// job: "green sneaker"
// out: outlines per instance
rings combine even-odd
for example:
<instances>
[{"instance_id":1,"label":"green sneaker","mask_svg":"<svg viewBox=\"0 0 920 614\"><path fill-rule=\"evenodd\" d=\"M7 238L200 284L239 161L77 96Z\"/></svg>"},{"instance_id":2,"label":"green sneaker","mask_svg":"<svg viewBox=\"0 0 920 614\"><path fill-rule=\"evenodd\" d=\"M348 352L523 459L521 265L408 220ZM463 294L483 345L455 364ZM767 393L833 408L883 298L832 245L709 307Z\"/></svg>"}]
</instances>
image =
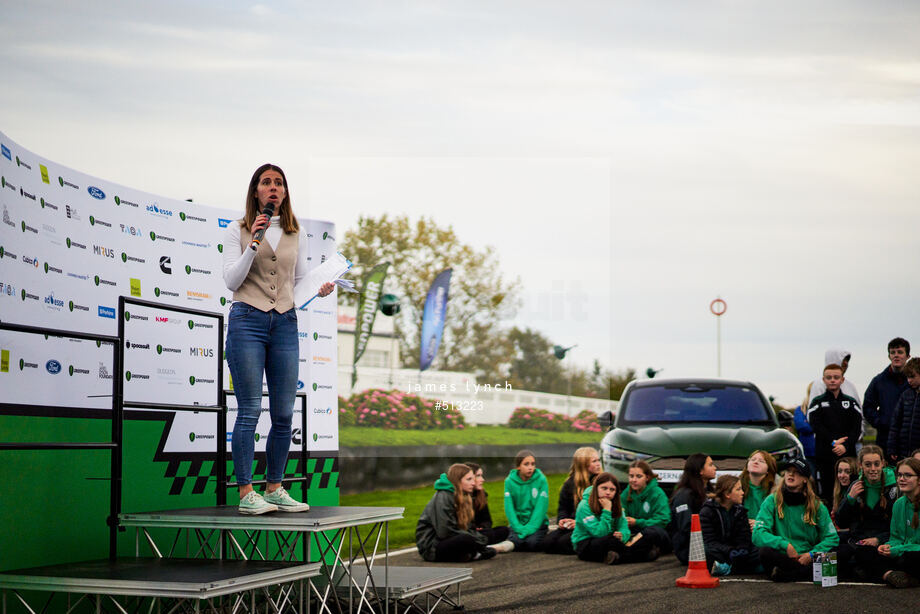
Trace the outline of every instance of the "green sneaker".
<instances>
[{"instance_id":1,"label":"green sneaker","mask_svg":"<svg viewBox=\"0 0 920 614\"><path fill-rule=\"evenodd\" d=\"M299 502L292 498L282 486L273 491L265 493L264 498L266 502L275 506L281 511L288 512L307 512L310 508L308 504Z\"/></svg>"},{"instance_id":2,"label":"green sneaker","mask_svg":"<svg viewBox=\"0 0 920 614\"><path fill-rule=\"evenodd\" d=\"M276 511L280 508L276 505L268 502L260 495L253 490L240 500L238 511L242 514L253 515L257 515Z\"/></svg>"}]
</instances>

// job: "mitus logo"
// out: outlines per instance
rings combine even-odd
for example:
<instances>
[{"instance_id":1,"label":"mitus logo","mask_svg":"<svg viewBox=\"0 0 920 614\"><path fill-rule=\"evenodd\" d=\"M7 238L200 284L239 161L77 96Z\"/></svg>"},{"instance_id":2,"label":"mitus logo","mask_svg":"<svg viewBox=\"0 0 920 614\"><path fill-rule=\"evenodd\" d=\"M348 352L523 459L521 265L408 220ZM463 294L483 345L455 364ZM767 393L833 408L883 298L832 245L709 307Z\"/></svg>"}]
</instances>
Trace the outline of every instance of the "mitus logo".
<instances>
[{"instance_id":1,"label":"mitus logo","mask_svg":"<svg viewBox=\"0 0 920 614\"><path fill-rule=\"evenodd\" d=\"M156 216L165 218L169 218L173 216L173 211L165 208L158 205L158 203L154 203L146 206L146 211L150 214Z\"/></svg>"},{"instance_id":2,"label":"mitus logo","mask_svg":"<svg viewBox=\"0 0 920 614\"><path fill-rule=\"evenodd\" d=\"M105 200L105 195L104 191L97 187L93 186L90 186L86 189L89 195L98 200Z\"/></svg>"},{"instance_id":3,"label":"mitus logo","mask_svg":"<svg viewBox=\"0 0 920 614\"><path fill-rule=\"evenodd\" d=\"M6 205L3 205L3 211L2 220L5 225L15 228L15 223L11 219Z\"/></svg>"},{"instance_id":4,"label":"mitus logo","mask_svg":"<svg viewBox=\"0 0 920 614\"><path fill-rule=\"evenodd\" d=\"M61 372L62 366L60 362L56 360L52 359L47 361L45 367L48 373L55 375Z\"/></svg>"},{"instance_id":5,"label":"mitus logo","mask_svg":"<svg viewBox=\"0 0 920 614\"><path fill-rule=\"evenodd\" d=\"M162 235L152 230L149 234L151 241L155 241L160 240L170 242L174 242L177 240L174 238L166 235Z\"/></svg>"},{"instance_id":6,"label":"mitus logo","mask_svg":"<svg viewBox=\"0 0 920 614\"><path fill-rule=\"evenodd\" d=\"M82 218L78 213L76 208L69 205L65 205L66 213L68 219L72 219L79 222Z\"/></svg>"},{"instance_id":7,"label":"mitus logo","mask_svg":"<svg viewBox=\"0 0 920 614\"><path fill-rule=\"evenodd\" d=\"M218 224L220 228L226 228L232 221L233 220L222 218L218 218Z\"/></svg>"},{"instance_id":8,"label":"mitus logo","mask_svg":"<svg viewBox=\"0 0 920 614\"><path fill-rule=\"evenodd\" d=\"M66 240L66 244L68 248L74 247L80 249L86 250L87 246L72 239L68 237Z\"/></svg>"},{"instance_id":9,"label":"mitus logo","mask_svg":"<svg viewBox=\"0 0 920 614\"><path fill-rule=\"evenodd\" d=\"M23 255L22 260L25 264L30 265L36 268L39 266L39 262L37 258L30 257Z\"/></svg>"},{"instance_id":10,"label":"mitus logo","mask_svg":"<svg viewBox=\"0 0 920 614\"><path fill-rule=\"evenodd\" d=\"M98 306L98 317L100 317L112 319L116 319L116 312L114 308L103 306Z\"/></svg>"},{"instance_id":11,"label":"mitus logo","mask_svg":"<svg viewBox=\"0 0 920 614\"><path fill-rule=\"evenodd\" d=\"M61 187L65 187L66 186L75 189L79 189L79 186L65 179L61 176L59 176L58 180Z\"/></svg>"},{"instance_id":12,"label":"mitus logo","mask_svg":"<svg viewBox=\"0 0 920 614\"><path fill-rule=\"evenodd\" d=\"M119 206L123 204L134 208L138 208L140 206L136 203L123 199L116 195L114 198L116 205Z\"/></svg>"},{"instance_id":13,"label":"mitus logo","mask_svg":"<svg viewBox=\"0 0 920 614\"><path fill-rule=\"evenodd\" d=\"M179 212L179 216L182 221L195 221L205 223L208 221L206 218L195 216L191 214L187 214L184 212Z\"/></svg>"},{"instance_id":14,"label":"mitus logo","mask_svg":"<svg viewBox=\"0 0 920 614\"><path fill-rule=\"evenodd\" d=\"M110 258L114 259L115 255L113 250L109 248L103 246L97 245L93 245L93 253L106 258Z\"/></svg>"},{"instance_id":15,"label":"mitus logo","mask_svg":"<svg viewBox=\"0 0 920 614\"><path fill-rule=\"evenodd\" d=\"M170 256L161 256L159 260L159 266L161 271L166 274L172 274L172 265Z\"/></svg>"},{"instance_id":16,"label":"mitus logo","mask_svg":"<svg viewBox=\"0 0 920 614\"><path fill-rule=\"evenodd\" d=\"M25 221L21 221L21 228L22 232L30 232L34 234L38 234L38 229L28 225Z\"/></svg>"},{"instance_id":17,"label":"mitus logo","mask_svg":"<svg viewBox=\"0 0 920 614\"><path fill-rule=\"evenodd\" d=\"M143 236L143 231L138 227L133 226L124 224L119 224L122 233L131 236L139 238Z\"/></svg>"},{"instance_id":18,"label":"mitus logo","mask_svg":"<svg viewBox=\"0 0 920 614\"><path fill-rule=\"evenodd\" d=\"M64 304L63 300L56 299L53 295L54 294L50 294L43 299L44 304L54 309L59 310L63 308Z\"/></svg>"},{"instance_id":19,"label":"mitus logo","mask_svg":"<svg viewBox=\"0 0 920 614\"><path fill-rule=\"evenodd\" d=\"M11 150L4 144L0 144L0 152L2 152L3 157L7 158L8 160L12 161L11 152Z\"/></svg>"},{"instance_id":20,"label":"mitus logo","mask_svg":"<svg viewBox=\"0 0 920 614\"><path fill-rule=\"evenodd\" d=\"M214 358L214 349L210 348L190 347L190 356L197 357L210 358Z\"/></svg>"}]
</instances>

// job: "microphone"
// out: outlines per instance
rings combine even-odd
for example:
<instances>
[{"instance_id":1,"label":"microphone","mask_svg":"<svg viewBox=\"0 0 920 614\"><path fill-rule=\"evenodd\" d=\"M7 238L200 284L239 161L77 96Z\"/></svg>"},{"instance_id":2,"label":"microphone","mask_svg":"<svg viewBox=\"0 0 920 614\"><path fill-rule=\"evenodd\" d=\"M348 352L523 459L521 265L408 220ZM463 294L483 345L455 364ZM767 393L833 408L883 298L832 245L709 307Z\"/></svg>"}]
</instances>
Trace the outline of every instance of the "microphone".
<instances>
[{"instance_id":1,"label":"microphone","mask_svg":"<svg viewBox=\"0 0 920 614\"><path fill-rule=\"evenodd\" d=\"M264 236L267 226L258 230L252 237L250 248L254 251L256 251ZM274 211L274 205L270 203L267 203L261 213L270 217Z\"/></svg>"}]
</instances>

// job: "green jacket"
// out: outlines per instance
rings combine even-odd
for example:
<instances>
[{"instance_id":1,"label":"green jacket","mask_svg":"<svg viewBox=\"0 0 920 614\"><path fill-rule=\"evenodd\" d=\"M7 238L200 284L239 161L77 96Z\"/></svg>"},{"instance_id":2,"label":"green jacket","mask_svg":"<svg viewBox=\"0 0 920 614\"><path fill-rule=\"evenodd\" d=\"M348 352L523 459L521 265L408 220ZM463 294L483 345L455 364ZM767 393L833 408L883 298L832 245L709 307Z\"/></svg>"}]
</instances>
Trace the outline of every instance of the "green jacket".
<instances>
[{"instance_id":1,"label":"green jacket","mask_svg":"<svg viewBox=\"0 0 920 614\"><path fill-rule=\"evenodd\" d=\"M549 497L547 479L540 469L536 469L534 473L529 480L525 481L520 478L517 469L512 469L505 481L504 488L504 510L511 529L520 539L524 539L548 525L547 514Z\"/></svg>"},{"instance_id":2,"label":"green jacket","mask_svg":"<svg viewBox=\"0 0 920 614\"><path fill-rule=\"evenodd\" d=\"M769 493L764 488L750 484L749 489L743 500L743 505L747 511L749 518L756 519L759 513L762 504Z\"/></svg>"},{"instance_id":3,"label":"green jacket","mask_svg":"<svg viewBox=\"0 0 920 614\"><path fill-rule=\"evenodd\" d=\"M901 496L895 503L893 507L889 542L892 556L900 556L907 552L915 552L920 551L920 527L914 529L911 525L914 513L914 508L907 496Z\"/></svg>"},{"instance_id":4,"label":"green jacket","mask_svg":"<svg viewBox=\"0 0 920 614\"><path fill-rule=\"evenodd\" d=\"M808 552L829 552L839 544L839 539L827 509L823 503L818 503L816 525L806 524L803 519L805 506L784 504L784 516L781 520L777 513L774 494L770 494L765 499L758 514L752 535L753 544L758 547L768 547L783 551L791 543L797 552L801 554Z\"/></svg>"},{"instance_id":5,"label":"green jacket","mask_svg":"<svg viewBox=\"0 0 920 614\"><path fill-rule=\"evenodd\" d=\"M658 484L657 479L652 479L642 491L637 493L628 488L622 492L620 497L625 516L632 517L636 520L636 528L640 529L649 526L660 526L664 528L670 523L671 517L667 496Z\"/></svg>"},{"instance_id":6,"label":"green jacket","mask_svg":"<svg viewBox=\"0 0 920 614\"><path fill-rule=\"evenodd\" d=\"M623 535L621 540L624 544L630 539L631 535L625 515L622 511L619 517L614 519L610 510L602 510L599 516L593 513L589 504L589 498L592 487L588 487L585 491L576 511L576 523L571 538L573 547L583 540L595 537L607 537L618 531Z\"/></svg>"},{"instance_id":7,"label":"green jacket","mask_svg":"<svg viewBox=\"0 0 920 614\"><path fill-rule=\"evenodd\" d=\"M488 541L485 535L469 528L458 526L454 498L454 488L443 472L434 485L435 493L424 509L418 521L415 535L418 551L423 558L428 561L434 561L437 543L454 535L463 534L469 534L480 544L484 546Z\"/></svg>"}]
</instances>

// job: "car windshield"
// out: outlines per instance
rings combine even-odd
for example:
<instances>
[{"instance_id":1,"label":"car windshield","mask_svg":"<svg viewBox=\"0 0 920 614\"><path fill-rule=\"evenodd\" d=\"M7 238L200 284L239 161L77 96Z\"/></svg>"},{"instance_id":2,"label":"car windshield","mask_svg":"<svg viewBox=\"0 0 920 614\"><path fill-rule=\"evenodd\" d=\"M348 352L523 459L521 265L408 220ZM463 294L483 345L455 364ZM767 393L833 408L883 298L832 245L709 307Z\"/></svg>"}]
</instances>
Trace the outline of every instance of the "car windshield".
<instances>
[{"instance_id":1,"label":"car windshield","mask_svg":"<svg viewBox=\"0 0 920 614\"><path fill-rule=\"evenodd\" d=\"M761 423L768 424L773 422L761 397L754 389L732 385L719 386L695 384L668 385L634 388L627 397L621 423L639 424L644 423L685 423L690 422L721 423Z\"/></svg>"}]
</instances>

